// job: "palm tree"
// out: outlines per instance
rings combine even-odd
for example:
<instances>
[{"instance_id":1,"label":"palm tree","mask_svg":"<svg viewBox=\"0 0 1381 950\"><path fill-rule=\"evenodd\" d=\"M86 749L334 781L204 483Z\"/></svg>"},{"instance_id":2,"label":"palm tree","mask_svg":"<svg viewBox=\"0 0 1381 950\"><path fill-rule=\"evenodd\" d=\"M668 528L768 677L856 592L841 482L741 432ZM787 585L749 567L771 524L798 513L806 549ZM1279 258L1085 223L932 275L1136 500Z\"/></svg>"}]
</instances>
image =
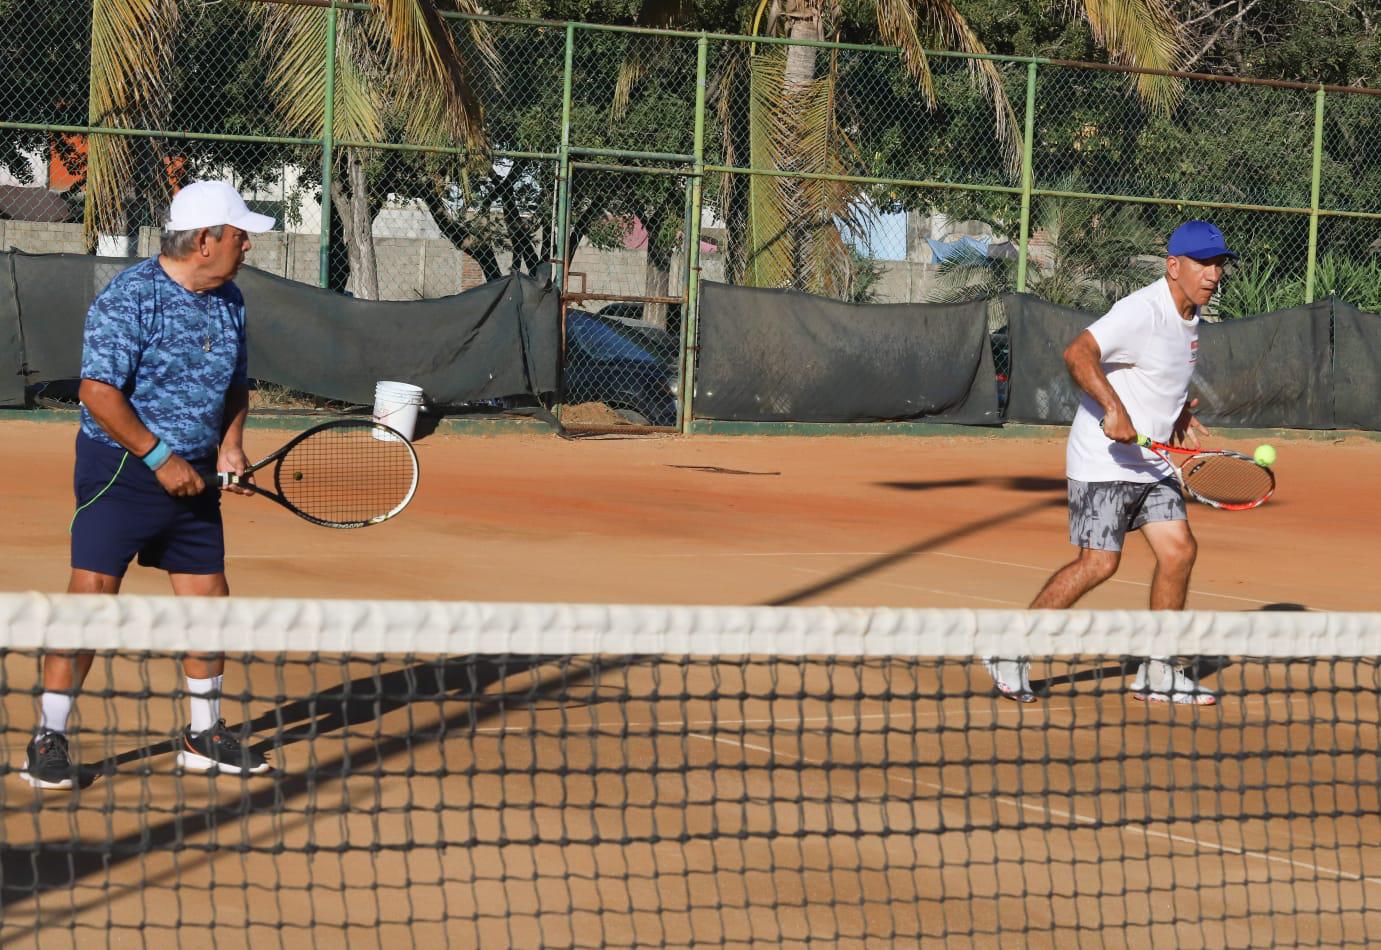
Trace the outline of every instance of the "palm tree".
<instances>
[{"instance_id":1,"label":"palm tree","mask_svg":"<svg viewBox=\"0 0 1381 950\"><path fill-rule=\"evenodd\" d=\"M88 108L88 124L119 128L157 128L156 122L167 110L166 84L180 12L177 0L93 0ZM115 135L95 135L88 140L86 154L86 199L84 211L84 235L89 250L104 242L107 249L123 257L129 250L125 239L130 230L127 197L135 188L156 204L165 202L168 188L166 175L157 174L161 157L155 140Z\"/></svg>"},{"instance_id":2,"label":"palm tree","mask_svg":"<svg viewBox=\"0 0 1381 950\"><path fill-rule=\"evenodd\" d=\"M369 0L374 11L337 10L334 97L334 137L346 141L383 141L394 130L415 144L459 144L482 162L487 152L481 108L472 83L471 56L490 74L496 69L486 26L472 21L468 26L469 56L464 55L436 0ZM92 0L91 123L157 129L167 112L167 81L182 0ZM269 60L268 89L286 134L321 137L325 125L327 13L318 6L255 4L246 8L263 22L261 53ZM86 228L90 244L98 233L125 233L125 195L134 192L167 196L168 176L151 140L98 134L88 147ZM344 231L356 295L371 300L379 296L371 223L383 196L370 193L367 155L357 148L338 149L330 192ZM455 0L455 9L476 13L473 0ZM139 144L149 153L141 166ZM438 192L450 188L437 177Z\"/></svg>"},{"instance_id":3,"label":"palm tree","mask_svg":"<svg viewBox=\"0 0 1381 950\"><path fill-rule=\"evenodd\" d=\"M734 153L748 151L749 167L820 175L845 175L862 164L841 114L839 53L813 46L756 44L727 57L717 84L726 165L735 165ZM850 258L846 236L865 234L873 207L864 188L821 179L751 175L726 177L719 190L722 213L743 253L732 265L740 282L757 286L795 286L838 297L847 291ZM979 55L988 51L951 0L872 0L878 41L900 48L901 63L929 107L936 105L935 82L925 45ZM1116 63L1161 70L1174 69L1183 59L1180 30L1166 0L1068 0L1067 7L1078 10ZM751 25L751 34L809 41L842 39L845 20L842 5L824 0L759 0ZM1021 152L1015 113L1003 89L1001 75L990 60L969 59L970 74L994 105L995 127L1009 167L1015 172ZM1169 110L1179 94L1179 83L1168 77L1139 73L1134 80L1139 96L1156 110ZM690 0L644 0L638 22L655 27L682 23L690 13ZM624 99L647 65L630 60L618 93ZM745 83L748 89L747 120L730 92Z\"/></svg>"},{"instance_id":4,"label":"palm tree","mask_svg":"<svg viewBox=\"0 0 1381 950\"><path fill-rule=\"evenodd\" d=\"M1035 228L1043 237L1044 261L1034 261L1028 281L1028 292L1048 302L1091 312L1102 312L1116 299L1158 278L1163 272L1163 261L1146 256L1146 250L1163 241L1157 229L1143 221L1140 208L1118 204L1107 206L1082 199L1042 198L1035 208ZM989 257L965 246L941 262L937 283L928 297L931 302L953 304L987 299L990 330L1007 323L1001 295L1016 291L1015 260ZM1082 189L1078 177L1068 177L1056 186L1064 192Z\"/></svg>"}]
</instances>

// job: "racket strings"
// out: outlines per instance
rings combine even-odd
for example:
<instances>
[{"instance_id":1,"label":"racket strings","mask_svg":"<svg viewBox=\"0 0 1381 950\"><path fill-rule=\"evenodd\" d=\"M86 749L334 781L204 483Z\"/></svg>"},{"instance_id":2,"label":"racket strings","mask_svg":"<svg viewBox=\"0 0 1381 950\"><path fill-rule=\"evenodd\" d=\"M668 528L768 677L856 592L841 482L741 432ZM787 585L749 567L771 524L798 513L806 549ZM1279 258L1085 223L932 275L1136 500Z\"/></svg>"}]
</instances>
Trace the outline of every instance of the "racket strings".
<instances>
[{"instance_id":1,"label":"racket strings","mask_svg":"<svg viewBox=\"0 0 1381 950\"><path fill-rule=\"evenodd\" d=\"M408 498L416 481L415 458L405 442L376 440L371 424L325 429L308 437L288 451L279 463L277 477L279 490L286 501L303 514L326 522L344 524L367 522L391 513Z\"/></svg>"},{"instance_id":2,"label":"racket strings","mask_svg":"<svg viewBox=\"0 0 1381 950\"><path fill-rule=\"evenodd\" d=\"M1246 458L1230 456L1210 456L1190 459L1181 471L1187 487L1197 494L1223 504L1242 505L1258 502L1269 496L1274 488L1274 480L1269 470Z\"/></svg>"}]
</instances>

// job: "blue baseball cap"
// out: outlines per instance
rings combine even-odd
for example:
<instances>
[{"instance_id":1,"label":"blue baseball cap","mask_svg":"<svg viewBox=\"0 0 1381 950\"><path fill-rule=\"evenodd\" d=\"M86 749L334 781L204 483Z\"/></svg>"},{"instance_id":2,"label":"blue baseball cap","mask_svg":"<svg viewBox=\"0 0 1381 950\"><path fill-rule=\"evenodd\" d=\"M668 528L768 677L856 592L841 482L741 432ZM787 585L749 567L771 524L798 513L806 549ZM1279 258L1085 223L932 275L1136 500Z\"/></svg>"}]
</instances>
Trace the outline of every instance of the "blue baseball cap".
<instances>
[{"instance_id":1,"label":"blue baseball cap","mask_svg":"<svg viewBox=\"0 0 1381 950\"><path fill-rule=\"evenodd\" d=\"M1182 256L1200 260L1204 260L1223 255L1236 259L1240 255L1226 247L1224 236L1220 230L1210 222L1201 220L1190 220L1178 226L1170 236L1167 247L1169 256Z\"/></svg>"}]
</instances>

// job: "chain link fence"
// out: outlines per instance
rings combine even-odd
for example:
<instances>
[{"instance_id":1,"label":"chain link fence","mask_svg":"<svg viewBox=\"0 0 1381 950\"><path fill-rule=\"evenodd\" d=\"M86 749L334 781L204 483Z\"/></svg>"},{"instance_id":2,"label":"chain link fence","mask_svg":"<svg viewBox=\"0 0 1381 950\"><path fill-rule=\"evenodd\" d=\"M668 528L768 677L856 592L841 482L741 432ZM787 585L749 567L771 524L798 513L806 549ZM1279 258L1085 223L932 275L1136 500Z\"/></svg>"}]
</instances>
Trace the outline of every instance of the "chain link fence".
<instances>
[{"instance_id":1,"label":"chain link fence","mask_svg":"<svg viewBox=\"0 0 1381 950\"><path fill-rule=\"evenodd\" d=\"M1213 319L1252 315L1335 294L1366 309L1381 309L1381 97L1364 90L1137 75L1124 70L1027 58L931 56L929 98L894 49L443 14L485 137L483 149L420 121L414 91L387 51L372 7L150 0L147 25L112 47L112 25L93 19L92 4L0 0L0 246L35 252L150 254L171 193L186 179L215 176L235 183L280 229L256 239L249 263L278 275L370 299L403 300L449 296L511 271L551 272L565 290L565 407L587 406L593 423L684 424L685 352L693 352L695 301L700 280L807 291L861 304L989 299L1011 289L1093 312L1158 275L1168 231L1187 217L1212 217L1244 257L1209 308ZM1008 373L1005 313L994 303L988 318L1000 380ZM1159 82L1171 106L1153 107L1138 89Z\"/></svg>"}]
</instances>

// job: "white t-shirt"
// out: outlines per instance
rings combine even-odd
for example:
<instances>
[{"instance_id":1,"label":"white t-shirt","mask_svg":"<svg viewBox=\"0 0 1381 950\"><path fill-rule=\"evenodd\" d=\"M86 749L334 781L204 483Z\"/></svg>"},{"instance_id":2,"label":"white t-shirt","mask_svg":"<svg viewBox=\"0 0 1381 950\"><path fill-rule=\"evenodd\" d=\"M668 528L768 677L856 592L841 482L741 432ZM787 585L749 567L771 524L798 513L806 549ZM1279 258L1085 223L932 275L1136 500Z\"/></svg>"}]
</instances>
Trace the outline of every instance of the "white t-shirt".
<instances>
[{"instance_id":1,"label":"white t-shirt","mask_svg":"<svg viewBox=\"0 0 1381 950\"><path fill-rule=\"evenodd\" d=\"M1169 441L1174 425L1185 405L1197 358L1199 314L1197 307L1191 320L1182 319L1175 305L1167 279L1163 278L1117 301L1108 313L1087 327L1100 348L1102 369L1127 410L1136 431L1158 441ZM1113 442L1101 431L1102 406L1084 392L1068 438L1066 461L1068 478L1089 482L1118 481L1155 482L1172 474L1155 454L1136 446Z\"/></svg>"}]
</instances>

